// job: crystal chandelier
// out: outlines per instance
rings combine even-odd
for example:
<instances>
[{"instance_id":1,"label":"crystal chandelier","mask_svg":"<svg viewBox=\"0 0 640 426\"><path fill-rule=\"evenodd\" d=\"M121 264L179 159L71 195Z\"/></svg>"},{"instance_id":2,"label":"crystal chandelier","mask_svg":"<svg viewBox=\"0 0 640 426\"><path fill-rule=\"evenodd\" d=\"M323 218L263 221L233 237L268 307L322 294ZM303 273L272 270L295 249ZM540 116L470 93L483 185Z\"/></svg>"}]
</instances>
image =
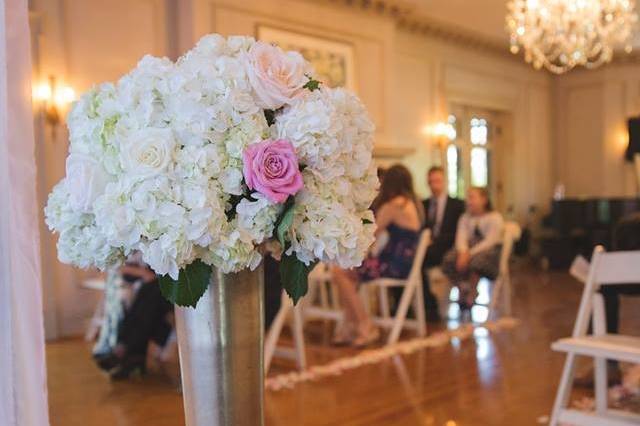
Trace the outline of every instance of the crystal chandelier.
<instances>
[{"instance_id":1,"label":"crystal chandelier","mask_svg":"<svg viewBox=\"0 0 640 426\"><path fill-rule=\"evenodd\" d=\"M554 73L561 74L579 65L592 69L611 61L615 47L624 46L626 52L630 52L633 33L638 18L635 8L635 0L510 0L508 4L507 27L510 34L511 52L515 54L519 52L521 46L524 50L525 60L539 70L543 66Z\"/></svg>"}]
</instances>

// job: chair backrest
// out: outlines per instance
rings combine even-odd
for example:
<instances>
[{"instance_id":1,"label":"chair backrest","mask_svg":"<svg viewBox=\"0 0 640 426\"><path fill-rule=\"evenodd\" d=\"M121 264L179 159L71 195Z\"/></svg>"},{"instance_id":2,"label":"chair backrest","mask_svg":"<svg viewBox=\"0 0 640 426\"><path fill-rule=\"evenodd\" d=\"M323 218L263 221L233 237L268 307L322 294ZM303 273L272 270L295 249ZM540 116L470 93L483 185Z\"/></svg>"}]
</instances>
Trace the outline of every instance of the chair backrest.
<instances>
[{"instance_id":1,"label":"chair backrest","mask_svg":"<svg viewBox=\"0 0 640 426\"><path fill-rule=\"evenodd\" d=\"M322 262L318 262L314 268L310 272L308 275L308 279L309 285L315 284L319 284L327 282L331 282L332 278L331 271L327 264Z\"/></svg>"},{"instance_id":2,"label":"chair backrest","mask_svg":"<svg viewBox=\"0 0 640 426\"><path fill-rule=\"evenodd\" d=\"M500 257L499 269L501 274L508 271L508 267L509 259L512 253L513 247L515 241L519 240L521 233L521 229L519 225L515 222L511 221L507 221L504 225L503 235L503 239Z\"/></svg>"},{"instance_id":3,"label":"chair backrest","mask_svg":"<svg viewBox=\"0 0 640 426\"><path fill-rule=\"evenodd\" d=\"M640 250L632 251L626 251L606 252L599 250L594 253L592 259L589 277L588 279L592 279L597 285L620 284L636 284L640 283Z\"/></svg>"},{"instance_id":4,"label":"chair backrest","mask_svg":"<svg viewBox=\"0 0 640 426\"><path fill-rule=\"evenodd\" d=\"M618 284L635 284L640 283L640 250L632 251L605 252L603 246L597 246L594 250L592 257L588 276L584 287L579 310L573 332L574 337L585 335L587 331L593 307L593 299L600 285Z\"/></svg>"},{"instance_id":5,"label":"chair backrest","mask_svg":"<svg viewBox=\"0 0 640 426\"><path fill-rule=\"evenodd\" d=\"M428 229L426 229L421 232L418 243L412 266L408 279L409 280L417 278L422 279L422 267L423 263L426 253L427 248L431 241L431 231Z\"/></svg>"}]
</instances>

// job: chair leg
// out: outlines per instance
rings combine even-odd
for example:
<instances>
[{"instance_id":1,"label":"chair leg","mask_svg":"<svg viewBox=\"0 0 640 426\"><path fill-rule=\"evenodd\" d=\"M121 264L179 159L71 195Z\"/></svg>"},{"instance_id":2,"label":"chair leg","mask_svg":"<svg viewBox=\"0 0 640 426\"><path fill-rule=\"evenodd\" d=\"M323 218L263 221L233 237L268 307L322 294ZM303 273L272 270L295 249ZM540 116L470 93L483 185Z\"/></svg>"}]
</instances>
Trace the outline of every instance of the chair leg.
<instances>
[{"instance_id":1,"label":"chair leg","mask_svg":"<svg viewBox=\"0 0 640 426\"><path fill-rule=\"evenodd\" d=\"M301 310L301 306L297 306L293 307L293 333L296 356L296 360L298 368L301 371L305 369L307 364L306 359L303 326L303 316Z\"/></svg>"},{"instance_id":2,"label":"chair leg","mask_svg":"<svg viewBox=\"0 0 640 426\"><path fill-rule=\"evenodd\" d=\"M283 295L280 308L270 327L265 339L264 358L264 366L265 376L268 372L277 344L282 328L286 320L288 313L292 306L287 298Z\"/></svg>"},{"instance_id":3,"label":"chair leg","mask_svg":"<svg viewBox=\"0 0 640 426\"><path fill-rule=\"evenodd\" d=\"M596 413L603 416L607 410L607 363L606 358L598 357L594 359L594 380Z\"/></svg>"},{"instance_id":4,"label":"chair leg","mask_svg":"<svg viewBox=\"0 0 640 426\"><path fill-rule=\"evenodd\" d=\"M387 345L389 345L397 342L403 325L406 318L407 312L412 299L413 293L414 295L416 285L415 282L409 282L406 286L402 294L398 308L395 317L392 328L388 337L387 341Z\"/></svg>"},{"instance_id":5,"label":"chair leg","mask_svg":"<svg viewBox=\"0 0 640 426\"><path fill-rule=\"evenodd\" d=\"M502 276L498 276L494 282L493 289L492 287L489 308L489 315L487 316L487 320L491 319L495 319L497 316L496 311L500 295L503 291L502 290L504 280Z\"/></svg>"},{"instance_id":6,"label":"chair leg","mask_svg":"<svg viewBox=\"0 0 640 426\"><path fill-rule=\"evenodd\" d=\"M324 282L320 281L318 284L320 297L320 306L324 309L328 309L329 307L327 284Z\"/></svg>"},{"instance_id":7,"label":"chair leg","mask_svg":"<svg viewBox=\"0 0 640 426\"><path fill-rule=\"evenodd\" d=\"M503 301L504 311L504 316L511 316L512 312L511 306L512 294L512 285L509 272L504 277Z\"/></svg>"},{"instance_id":8,"label":"chair leg","mask_svg":"<svg viewBox=\"0 0 640 426\"><path fill-rule=\"evenodd\" d=\"M567 406L574 376L575 366L575 354L568 352L565 362L559 386L557 392L554 404L550 423L548 424L551 426L558 426L559 417L561 410Z\"/></svg>"},{"instance_id":9,"label":"chair leg","mask_svg":"<svg viewBox=\"0 0 640 426\"><path fill-rule=\"evenodd\" d=\"M422 283L418 283L415 290L414 295L414 308L416 319L418 322L418 328L417 332L418 336L422 337L426 336L427 331L426 318L426 314L425 310Z\"/></svg>"},{"instance_id":10,"label":"chair leg","mask_svg":"<svg viewBox=\"0 0 640 426\"><path fill-rule=\"evenodd\" d=\"M335 310L340 310L341 308L340 299L337 288L334 284L333 286L330 281L322 285L328 285L330 289L331 297L331 308Z\"/></svg>"},{"instance_id":11,"label":"chair leg","mask_svg":"<svg viewBox=\"0 0 640 426\"><path fill-rule=\"evenodd\" d=\"M447 319L449 315L449 307L451 303L450 299L452 286L449 280L442 280L440 285L445 287L438 290L440 290L436 295L438 302L438 307L439 313L441 318Z\"/></svg>"},{"instance_id":12,"label":"chair leg","mask_svg":"<svg viewBox=\"0 0 640 426\"><path fill-rule=\"evenodd\" d=\"M319 287L321 282L309 275L308 280L308 290L306 296L301 300L306 300L308 303L313 305L316 301L318 296Z\"/></svg>"},{"instance_id":13,"label":"chair leg","mask_svg":"<svg viewBox=\"0 0 640 426\"><path fill-rule=\"evenodd\" d=\"M369 290L369 286L365 285L361 285L359 289L359 295L363 303L364 307L366 313L370 315L372 314L370 298Z\"/></svg>"},{"instance_id":14,"label":"chair leg","mask_svg":"<svg viewBox=\"0 0 640 426\"><path fill-rule=\"evenodd\" d=\"M594 382L595 392L596 412L599 414L605 414L607 410L607 362L605 358L598 357L594 359ZM592 317L593 331L594 335L602 335L606 333L606 324L604 300L602 294L594 294L593 299L593 312Z\"/></svg>"},{"instance_id":15,"label":"chair leg","mask_svg":"<svg viewBox=\"0 0 640 426\"><path fill-rule=\"evenodd\" d=\"M386 287L380 286L379 289L380 308L382 317L386 319L390 318L390 310L388 294L388 290Z\"/></svg>"}]
</instances>

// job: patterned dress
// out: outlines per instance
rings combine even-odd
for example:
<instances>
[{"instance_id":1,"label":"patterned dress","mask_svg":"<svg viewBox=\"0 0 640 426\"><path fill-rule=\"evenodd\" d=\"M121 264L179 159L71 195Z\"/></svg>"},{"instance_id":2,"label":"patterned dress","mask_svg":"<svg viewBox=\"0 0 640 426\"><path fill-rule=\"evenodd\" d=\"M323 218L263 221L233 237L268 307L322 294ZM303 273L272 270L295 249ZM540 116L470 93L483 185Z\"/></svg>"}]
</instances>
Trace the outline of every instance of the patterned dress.
<instances>
[{"instance_id":1,"label":"patterned dress","mask_svg":"<svg viewBox=\"0 0 640 426\"><path fill-rule=\"evenodd\" d=\"M102 355L111 353L117 343L118 335L118 329L124 315L122 300L120 289L120 275L118 267L107 269L105 284L104 307L104 314L103 321L98 339L93 348L93 355Z\"/></svg>"},{"instance_id":2,"label":"patterned dress","mask_svg":"<svg viewBox=\"0 0 640 426\"><path fill-rule=\"evenodd\" d=\"M456 247L448 252L444 257L442 267L444 274L456 285L467 280L472 273L492 280L496 278L499 272L499 262L503 229L503 220L500 214L496 212L488 212L483 215L474 217L466 213L460 218L456 235ZM466 271L459 272L456 267L458 251L468 251L470 255L469 263Z\"/></svg>"},{"instance_id":3,"label":"patterned dress","mask_svg":"<svg viewBox=\"0 0 640 426\"><path fill-rule=\"evenodd\" d=\"M379 278L387 278L404 279L408 277L412 266L420 233L420 231L411 230L392 224L386 228L389 235L388 242L377 256L370 256L364 260L363 264L356 271L361 282L364 282Z\"/></svg>"}]
</instances>

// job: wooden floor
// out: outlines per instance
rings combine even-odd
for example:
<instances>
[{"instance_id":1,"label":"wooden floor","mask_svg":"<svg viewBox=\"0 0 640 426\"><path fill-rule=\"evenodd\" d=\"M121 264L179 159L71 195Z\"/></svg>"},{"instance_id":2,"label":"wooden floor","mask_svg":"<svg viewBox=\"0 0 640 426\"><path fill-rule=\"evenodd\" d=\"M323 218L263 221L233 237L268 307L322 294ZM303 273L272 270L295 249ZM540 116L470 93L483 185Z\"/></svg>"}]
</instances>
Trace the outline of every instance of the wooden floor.
<instances>
[{"instance_id":1,"label":"wooden floor","mask_svg":"<svg viewBox=\"0 0 640 426\"><path fill-rule=\"evenodd\" d=\"M293 389L266 393L266 423L271 426L310 425L443 425L450 426L473 425L536 425L539 417L549 414L564 357L549 350L549 343L559 337L569 335L575 316L582 286L564 273L547 273L520 266L515 273L514 314L522 323L517 328L492 334L479 331L474 338L442 347L423 350L413 354L347 372L341 376L300 384ZM184 424L180 395L169 381L156 374L124 383L111 383L92 364L86 344L79 340L66 340L47 344L50 407L52 426L163 426ZM330 327L314 323L307 337L310 342L308 353L311 363L324 363L353 351L328 347ZM623 328L637 329L640 319L636 309L640 299L623 301ZM287 371L288 363L276 362L272 373Z\"/></svg>"}]
</instances>

